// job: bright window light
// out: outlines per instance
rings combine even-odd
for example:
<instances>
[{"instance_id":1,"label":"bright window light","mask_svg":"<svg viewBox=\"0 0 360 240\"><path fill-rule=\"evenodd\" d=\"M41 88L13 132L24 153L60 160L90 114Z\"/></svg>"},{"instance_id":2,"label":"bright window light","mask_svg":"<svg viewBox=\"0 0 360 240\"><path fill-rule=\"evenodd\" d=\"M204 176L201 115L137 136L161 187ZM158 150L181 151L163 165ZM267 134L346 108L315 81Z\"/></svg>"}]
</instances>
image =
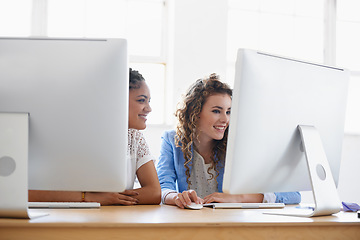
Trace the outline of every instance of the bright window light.
<instances>
[{"instance_id":1,"label":"bright window light","mask_svg":"<svg viewBox=\"0 0 360 240\"><path fill-rule=\"evenodd\" d=\"M359 46L360 38L360 17L359 13L360 5L360 1L356 0L338 0L337 3L338 8L337 15L337 53L337 65L345 67L350 69L354 71L360 71L360 44Z\"/></svg>"},{"instance_id":2,"label":"bright window light","mask_svg":"<svg viewBox=\"0 0 360 240\"><path fill-rule=\"evenodd\" d=\"M236 53L239 48L248 48L285 56L321 63L323 62L323 14L324 0L273 0L267 1L233 0L229 0L228 23L228 53L227 51L228 60L227 79L234 79L234 66L236 58Z\"/></svg>"},{"instance_id":3,"label":"bright window light","mask_svg":"<svg viewBox=\"0 0 360 240\"><path fill-rule=\"evenodd\" d=\"M317 62L323 62L323 0L317 0L313 1L287 0L255 1L247 1L229 0L228 31L228 62L234 63L236 58L236 52L238 48L249 48L306 60Z\"/></svg>"},{"instance_id":4,"label":"bright window light","mask_svg":"<svg viewBox=\"0 0 360 240\"><path fill-rule=\"evenodd\" d=\"M15 37L22 36L30 36L31 24L31 20L32 0L16 0L18 1L10 0L0 0L0 36L11 36Z\"/></svg>"},{"instance_id":5,"label":"bright window light","mask_svg":"<svg viewBox=\"0 0 360 240\"><path fill-rule=\"evenodd\" d=\"M163 45L164 11L164 0L79 0L75 1L71 0L48 0L48 36L55 37L78 37L101 38L126 38L128 42L130 61L130 66L139 71L145 78L150 88L152 96L151 103L153 111L149 116L148 124L163 124L165 120L164 118L165 86L165 63Z\"/></svg>"},{"instance_id":6,"label":"bright window light","mask_svg":"<svg viewBox=\"0 0 360 240\"><path fill-rule=\"evenodd\" d=\"M129 55L159 57L162 55L162 45L163 17L164 5L163 1L135 0L79 0L75 1L71 0L48 0L48 36L55 37L83 37L106 38L112 37L127 38L129 45Z\"/></svg>"},{"instance_id":7,"label":"bright window light","mask_svg":"<svg viewBox=\"0 0 360 240\"><path fill-rule=\"evenodd\" d=\"M253 1L249 0L229 0L228 25L228 58L227 79L234 79L234 67L238 48L249 48L286 56L319 63L324 63L324 9L328 0L269 0L265 1L257 0ZM337 0L336 53L336 65L345 68L352 70L352 75L349 88L347 113L345 129L345 133L360 133L360 48L359 41L360 43L360 16L358 12L360 8L360 2L357 0Z\"/></svg>"},{"instance_id":8,"label":"bright window light","mask_svg":"<svg viewBox=\"0 0 360 240\"><path fill-rule=\"evenodd\" d=\"M336 52L336 61L337 65L351 70L352 74L348 96L348 102L346 119L345 132L356 134L360 134L360 47L359 43L360 39L360 14L359 16L360 2L357 0L337 0L337 28L336 41L337 45Z\"/></svg>"}]
</instances>

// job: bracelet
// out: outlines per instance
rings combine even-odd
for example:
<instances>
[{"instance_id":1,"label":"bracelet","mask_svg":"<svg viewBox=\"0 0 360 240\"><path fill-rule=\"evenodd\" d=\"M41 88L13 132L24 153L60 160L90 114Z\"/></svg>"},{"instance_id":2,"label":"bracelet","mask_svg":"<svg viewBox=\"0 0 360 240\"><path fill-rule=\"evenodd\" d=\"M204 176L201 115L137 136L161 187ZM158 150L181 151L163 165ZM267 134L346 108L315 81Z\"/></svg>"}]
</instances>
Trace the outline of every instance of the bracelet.
<instances>
[{"instance_id":1,"label":"bracelet","mask_svg":"<svg viewBox=\"0 0 360 240\"><path fill-rule=\"evenodd\" d=\"M81 192L81 196L82 202L85 202L85 192Z\"/></svg>"}]
</instances>

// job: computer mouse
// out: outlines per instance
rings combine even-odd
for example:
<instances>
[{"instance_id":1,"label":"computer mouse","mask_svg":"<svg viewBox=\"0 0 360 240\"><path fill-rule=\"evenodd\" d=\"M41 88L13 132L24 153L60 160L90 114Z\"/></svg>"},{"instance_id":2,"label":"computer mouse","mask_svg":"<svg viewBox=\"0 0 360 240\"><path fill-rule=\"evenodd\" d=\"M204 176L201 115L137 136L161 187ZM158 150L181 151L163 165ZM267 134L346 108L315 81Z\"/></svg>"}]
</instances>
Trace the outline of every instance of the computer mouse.
<instances>
[{"instance_id":1,"label":"computer mouse","mask_svg":"<svg viewBox=\"0 0 360 240\"><path fill-rule=\"evenodd\" d=\"M203 205L201 204L197 204L193 202L191 204L186 206L185 208L195 210L199 210L203 208Z\"/></svg>"}]
</instances>

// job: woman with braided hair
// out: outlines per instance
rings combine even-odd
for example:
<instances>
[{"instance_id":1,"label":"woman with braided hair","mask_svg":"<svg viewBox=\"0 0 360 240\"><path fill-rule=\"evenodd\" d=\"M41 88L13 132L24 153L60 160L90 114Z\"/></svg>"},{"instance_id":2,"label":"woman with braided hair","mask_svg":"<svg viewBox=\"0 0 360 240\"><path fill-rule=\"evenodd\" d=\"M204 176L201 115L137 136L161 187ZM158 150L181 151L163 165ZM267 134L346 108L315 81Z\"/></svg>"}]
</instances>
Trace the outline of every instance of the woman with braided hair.
<instances>
[{"instance_id":1,"label":"woman with braided hair","mask_svg":"<svg viewBox=\"0 0 360 240\"><path fill-rule=\"evenodd\" d=\"M128 177L126 190L122 192L89 192L67 191L51 191L29 190L29 201L32 202L93 202L98 202L102 205L127 205L150 204L159 204L161 195L160 187L154 163L155 158L151 154L147 143L143 135L140 131L146 128L146 124L147 116L152 110L150 106L150 91L142 75L137 71L129 68L129 99L128 138L127 159L119 159L119 161L128 161ZM141 188L133 189L134 183L136 176L138 178Z\"/></svg>"}]
</instances>

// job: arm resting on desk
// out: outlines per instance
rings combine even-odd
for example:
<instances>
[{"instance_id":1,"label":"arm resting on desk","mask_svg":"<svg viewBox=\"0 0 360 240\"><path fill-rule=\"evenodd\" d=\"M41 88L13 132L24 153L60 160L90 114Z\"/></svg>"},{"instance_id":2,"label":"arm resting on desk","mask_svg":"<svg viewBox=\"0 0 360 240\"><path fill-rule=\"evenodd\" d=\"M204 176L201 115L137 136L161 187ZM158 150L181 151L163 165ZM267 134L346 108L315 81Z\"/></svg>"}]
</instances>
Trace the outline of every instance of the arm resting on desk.
<instances>
[{"instance_id":1,"label":"arm resting on desk","mask_svg":"<svg viewBox=\"0 0 360 240\"><path fill-rule=\"evenodd\" d=\"M86 192L84 201L89 202L98 202L102 205L124 205L147 204L159 204L161 199L161 192L153 161L150 161L139 168L137 172L138 178L142 186L143 187L135 190L126 190L122 193L112 192ZM82 202L82 192L74 191L51 191L29 190L29 202Z\"/></svg>"}]
</instances>

